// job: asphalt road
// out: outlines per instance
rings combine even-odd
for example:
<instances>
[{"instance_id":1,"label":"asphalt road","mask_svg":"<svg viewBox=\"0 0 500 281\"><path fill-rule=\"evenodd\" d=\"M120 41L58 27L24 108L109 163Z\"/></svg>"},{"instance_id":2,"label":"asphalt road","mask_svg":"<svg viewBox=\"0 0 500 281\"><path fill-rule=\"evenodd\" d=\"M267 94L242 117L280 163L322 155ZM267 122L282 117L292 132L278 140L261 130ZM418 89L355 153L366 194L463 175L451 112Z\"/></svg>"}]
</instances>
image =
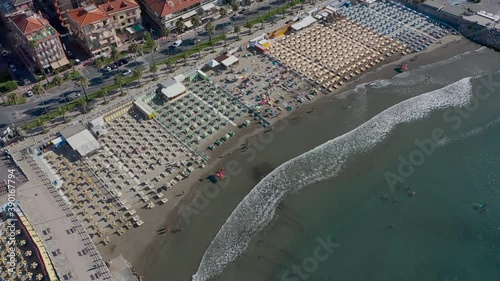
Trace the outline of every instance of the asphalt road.
<instances>
[{"instance_id":1,"label":"asphalt road","mask_svg":"<svg viewBox=\"0 0 500 281\"><path fill-rule=\"evenodd\" d=\"M90 83L87 93L95 92L104 86L110 85L114 83L114 76L124 69L132 69L138 66L148 69L153 60L157 62L163 61L170 56L193 47L195 38L204 41L208 40L208 34L204 30L203 26L199 26L195 35L195 30L191 30L175 38L173 37L168 40L161 40L159 48L153 55L149 54L132 59L128 64L108 73L102 73L102 82L101 76L98 70L92 66L86 66L79 71L88 78ZM242 35L247 30L243 25L249 20L266 13L270 10L287 2L286 0L281 1L267 1L260 3L255 3L249 7L241 7L246 9L245 14L234 13L235 17L227 17L212 21L216 28L214 37L224 33L233 32L234 26L238 25L242 26ZM25 104L3 107L0 111L0 129L10 124L21 125L32 120L45 113L42 102L39 98L31 97ZM70 81L61 86L61 89L55 87L46 92L42 99L49 110L53 110L64 104L64 100L61 96L74 96L77 92L83 97L83 92L81 88L72 81ZM170 44L178 38L183 40L183 45L178 48L170 48Z\"/></svg>"}]
</instances>

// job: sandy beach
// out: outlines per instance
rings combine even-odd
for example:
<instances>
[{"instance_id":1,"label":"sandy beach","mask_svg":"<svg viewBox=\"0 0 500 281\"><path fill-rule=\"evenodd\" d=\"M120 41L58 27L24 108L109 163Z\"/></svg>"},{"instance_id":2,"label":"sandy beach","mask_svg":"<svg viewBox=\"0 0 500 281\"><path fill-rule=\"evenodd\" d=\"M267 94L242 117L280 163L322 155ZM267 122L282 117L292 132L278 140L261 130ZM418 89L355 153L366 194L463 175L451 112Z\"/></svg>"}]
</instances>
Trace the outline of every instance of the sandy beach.
<instances>
[{"instance_id":1,"label":"sandy beach","mask_svg":"<svg viewBox=\"0 0 500 281\"><path fill-rule=\"evenodd\" d=\"M350 106L356 106L355 97L348 94L359 85L381 79L387 79L399 74L394 70L403 60L408 62L410 70L455 56L471 50L475 50L481 47L466 40L453 38L450 42L436 45L428 50L417 55L395 56L377 68L348 83L332 94L317 97L313 102L304 105L278 120L274 120L273 131L255 125L239 130L237 137L229 140L225 145L225 149L214 152L209 156L213 159L211 164L202 170L197 170L187 179L176 185L165 194L169 199L168 204L147 211L137 210L145 222L143 227L132 229L122 236L114 238L111 244L99 247L104 259L108 260L122 253L139 275L144 276L146 280L161 280L162 276L168 276L175 280L190 280L190 276L194 273L206 248L228 216L241 200L260 179L281 163L335 136L346 132L356 125L345 121L351 119L350 110L344 110ZM305 126L329 126L329 132L311 139L303 135L298 131ZM206 180L207 176L214 173L221 165L225 166L229 174L227 178L216 185ZM381 100L378 112L400 101L398 100ZM175 233L162 231L167 224L172 229L182 230ZM249 142L249 150L240 150L241 144ZM297 138L292 141L294 147L288 147L287 138ZM338 126L330 124L331 120L338 120Z\"/></svg>"}]
</instances>

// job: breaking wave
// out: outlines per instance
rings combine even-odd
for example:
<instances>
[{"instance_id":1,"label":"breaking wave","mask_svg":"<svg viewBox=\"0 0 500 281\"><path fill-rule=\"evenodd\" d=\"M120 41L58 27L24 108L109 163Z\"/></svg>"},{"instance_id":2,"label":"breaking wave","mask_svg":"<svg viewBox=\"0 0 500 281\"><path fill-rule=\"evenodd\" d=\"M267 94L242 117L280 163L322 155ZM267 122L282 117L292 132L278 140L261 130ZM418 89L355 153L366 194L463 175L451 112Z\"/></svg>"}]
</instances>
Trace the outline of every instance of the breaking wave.
<instances>
[{"instance_id":1,"label":"breaking wave","mask_svg":"<svg viewBox=\"0 0 500 281\"><path fill-rule=\"evenodd\" d=\"M259 182L234 210L207 249L196 272L193 276L192 281L202 281L209 280L222 273L223 269L246 250L252 238L260 232L276 218L278 205L289 195L298 191L314 183L334 177L343 169L349 158L357 154L372 150L376 145L384 140L397 124L413 122L426 116L434 110L465 105L469 101L472 94L471 77L463 79L443 88L408 99L387 109L355 129L343 135L329 141L281 165Z\"/></svg>"}]
</instances>

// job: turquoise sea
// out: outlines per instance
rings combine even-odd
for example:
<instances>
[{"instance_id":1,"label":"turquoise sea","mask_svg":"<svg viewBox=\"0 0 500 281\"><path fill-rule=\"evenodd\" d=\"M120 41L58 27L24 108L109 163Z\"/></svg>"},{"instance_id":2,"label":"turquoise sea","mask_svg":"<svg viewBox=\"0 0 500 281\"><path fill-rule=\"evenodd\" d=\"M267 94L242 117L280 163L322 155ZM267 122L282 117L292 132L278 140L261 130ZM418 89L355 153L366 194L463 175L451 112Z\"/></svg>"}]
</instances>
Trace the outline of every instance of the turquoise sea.
<instances>
[{"instance_id":1,"label":"turquoise sea","mask_svg":"<svg viewBox=\"0 0 500 281\"><path fill-rule=\"evenodd\" d=\"M252 164L254 168L264 165L277 168L257 184L237 206L206 250L193 280L257 280L261 281L336 280L424 280L429 281L458 280L500 280L500 71L500 54L481 48L444 61L407 72L388 80L377 81L357 87L342 103L350 105L351 119L338 121L336 113L316 120L313 127L309 121L299 121L288 126L264 152L276 155L272 160L268 155L258 157ZM303 154L280 165L291 149ZM344 123L330 133L328 127L338 122ZM382 111L382 103L389 103L393 106Z\"/></svg>"}]
</instances>

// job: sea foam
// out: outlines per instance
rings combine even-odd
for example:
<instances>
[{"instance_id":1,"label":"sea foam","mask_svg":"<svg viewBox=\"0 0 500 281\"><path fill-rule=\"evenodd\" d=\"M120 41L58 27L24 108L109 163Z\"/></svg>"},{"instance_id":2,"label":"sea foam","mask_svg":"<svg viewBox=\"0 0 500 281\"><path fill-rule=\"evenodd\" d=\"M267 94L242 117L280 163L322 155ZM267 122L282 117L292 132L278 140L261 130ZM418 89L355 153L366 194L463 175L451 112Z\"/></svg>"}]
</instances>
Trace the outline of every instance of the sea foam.
<instances>
[{"instance_id":1,"label":"sea foam","mask_svg":"<svg viewBox=\"0 0 500 281\"><path fill-rule=\"evenodd\" d=\"M259 182L234 210L207 249L202 259L197 272L193 276L192 281L202 281L209 280L219 275L228 264L232 262L246 250L252 238L266 227L277 216L277 207L287 196L315 183L336 176L346 164L348 158L359 153L369 151L386 138L386 137L397 124L408 123L423 118L434 110L465 105L469 101L472 94L470 78L465 78L446 87L408 99L387 109L355 129L343 135L329 141L281 165Z\"/></svg>"}]
</instances>

